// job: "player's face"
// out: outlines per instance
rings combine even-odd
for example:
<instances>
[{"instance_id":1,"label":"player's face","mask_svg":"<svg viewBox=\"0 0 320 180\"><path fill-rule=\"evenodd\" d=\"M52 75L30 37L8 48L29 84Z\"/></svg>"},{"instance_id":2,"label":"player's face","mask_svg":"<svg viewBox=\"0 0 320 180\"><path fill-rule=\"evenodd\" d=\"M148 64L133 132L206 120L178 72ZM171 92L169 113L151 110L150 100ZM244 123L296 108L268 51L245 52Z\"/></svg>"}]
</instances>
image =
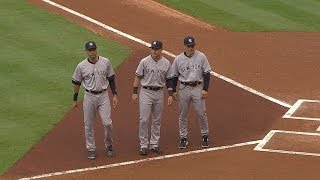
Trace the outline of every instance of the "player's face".
<instances>
[{"instance_id":1,"label":"player's face","mask_svg":"<svg viewBox=\"0 0 320 180\"><path fill-rule=\"evenodd\" d=\"M150 48L151 50L151 55L153 59L160 59L162 51L162 49Z\"/></svg>"},{"instance_id":2,"label":"player's face","mask_svg":"<svg viewBox=\"0 0 320 180\"><path fill-rule=\"evenodd\" d=\"M186 45L185 47L185 51L188 56L193 55L195 51L195 45Z\"/></svg>"},{"instance_id":3,"label":"player's face","mask_svg":"<svg viewBox=\"0 0 320 180\"><path fill-rule=\"evenodd\" d=\"M96 58L97 54L97 50L95 49L89 49L91 50L86 50L87 54L90 59L92 59Z\"/></svg>"}]
</instances>

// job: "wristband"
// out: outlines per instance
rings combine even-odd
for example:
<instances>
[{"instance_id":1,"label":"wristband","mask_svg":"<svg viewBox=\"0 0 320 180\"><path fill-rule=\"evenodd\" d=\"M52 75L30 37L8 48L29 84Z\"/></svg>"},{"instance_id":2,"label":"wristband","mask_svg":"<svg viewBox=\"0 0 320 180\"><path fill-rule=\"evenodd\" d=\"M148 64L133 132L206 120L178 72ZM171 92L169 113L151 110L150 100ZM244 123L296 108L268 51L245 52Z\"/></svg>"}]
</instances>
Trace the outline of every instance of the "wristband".
<instances>
[{"instance_id":1,"label":"wristband","mask_svg":"<svg viewBox=\"0 0 320 180\"><path fill-rule=\"evenodd\" d=\"M133 87L133 94L138 94L138 87Z\"/></svg>"},{"instance_id":2,"label":"wristband","mask_svg":"<svg viewBox=\"0 0 320 180\"><path fill-rule=\"evenodd\" d=\"M73 96L73 101L77 101L78 95L78 93L74 93Z\"/></svg>"}]
</instances>

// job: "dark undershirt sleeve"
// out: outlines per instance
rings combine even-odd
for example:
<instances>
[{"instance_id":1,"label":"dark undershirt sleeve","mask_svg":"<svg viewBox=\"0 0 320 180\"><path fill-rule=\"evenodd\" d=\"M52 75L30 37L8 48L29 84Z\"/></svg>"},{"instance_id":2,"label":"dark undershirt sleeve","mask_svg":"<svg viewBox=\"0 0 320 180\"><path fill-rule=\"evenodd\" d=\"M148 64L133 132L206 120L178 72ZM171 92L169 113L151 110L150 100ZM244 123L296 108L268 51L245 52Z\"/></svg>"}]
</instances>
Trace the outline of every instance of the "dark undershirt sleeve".
<instances>
[{"instance_id":1,"label":"dark undershirt sleeve","mask_svg":"<svg viewBox=\"0 0 320 180\"><path fill-rule=\"evenodd\" d=\"M167 89L172 88L173 88L172 81L172 79L166 79L166 85Z\"/></svg>"},{"instance_id":2,"label":"dark undershirt sleeve","mask_svg":"<svg viewBox=\"0 0 320 180\"><path fill-rule=\"evenodd\" d=\"M108 79L110 87L111 90L113 95L117 94L115 80L115 75L111 75L113 76L108 77Z\"/></svg>"},{"instance_id":3,"label":"dark undershirt sleeve","mask_svg":"<svg viewBox=\"0 0 320 180\"><path fill-rule=\"evenodd\" d=\"M176 92L176 88L178 81L178 77L175 77L171 78L171 80L173 82L171 82L173 90L173 92Z\"/></svg>"},{"instance_id":4,"label":"dark undershirt sleeve","mask_svg":"<svg viewBox=\"0 0 320 180\"><path fill-rule=\"evenodd\" d=\"M72 83L76 85L81 85L81 82L77 81L73 79L72 78Z\"/></svg>"},{"instance_id":5,"label":"dark undershirt sleeve","mask_svg":"<svg viewBox=\"0 0 320 180\"><path fill-rule=\"evenodd\" d=\"M206 73L204 73L203 76L204 83L203 90L208 91L210 79L210 72Z\"/></svg>"}]
</instances>

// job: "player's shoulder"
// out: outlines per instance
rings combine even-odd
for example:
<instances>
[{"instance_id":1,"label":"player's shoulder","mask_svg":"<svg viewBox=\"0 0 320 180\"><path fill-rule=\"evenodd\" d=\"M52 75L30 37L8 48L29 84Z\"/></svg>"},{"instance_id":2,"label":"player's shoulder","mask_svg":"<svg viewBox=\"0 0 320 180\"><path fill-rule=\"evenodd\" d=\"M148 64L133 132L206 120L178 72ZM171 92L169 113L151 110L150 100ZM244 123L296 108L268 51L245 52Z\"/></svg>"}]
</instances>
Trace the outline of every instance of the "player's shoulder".
<instances>
[{"instance_id":1,"label":"player's shoulder","mask_svg":"<svg viewBox=\"0 0 320 180\"><path fill-rule=\"evenodd\" d=\"M185 56L184 52L181 52L180 54L176 56L176 59L179 59L185 57Z\"/></svg>"},{"instance_id":2,"label":"player's shoulder","mask_svg":"<svg viewBox=\"0 0 320 180\"><path fill-rule=\"evenodd\" d=\"M207 58L205 54L203 52L196 50L195 52L195 56L197 59L206 60Z\"/></svg>"},{"instance_id":3,"label":"player's shoulder","mask_svg":"<svg viewBox=\"0 0 320 180\"><path fill-rule=\"evenodd\" d=\"M102 56L99 56L99 60L101 60L103 62L109 62L111 61L107 58Z\"/></svg>"},{"instance_id":4,"label":"player's shoulder","mask_svg":"<svg viewBox=\"0 0 320 180\"><path fill-rule=\"evenodd\" d=\"M151 55L149 55L140 60L141 63L144 63L148 61L152 60L152 59Z\"/></svg>"},{"instance_id":5,"label":"player's shoulder","mask_svg":"<svg viewBox=\"0 0 320 180\"><path fill-rule=\"evenodd\" d=\"M162 56L161 60L165 62L166 63L170 63L170 62L166 57Z\"/></svg>"},{"instance_id":6,"label":"player's shoulder","mask_svg":"<svg viewBox=\"0 0 320 180\"><path fill-rule=\"evenodd\" d=\"M179 61L181 59L185 58L184 52L181 53L175 57L174 61Z\"/></svg>"},{"instance_id":7,"label":"player's shoulder","mask_svg":"<svg viewBox=\"0 0 320 180\"><path fill-rule=\"evenodd\" d=\"M205 54L202 52L198 50L195 50L195 54L199 56L205 57Z\"/></svg>"},{"instance_id":8,"label":"player's shoulder","mask_svg":"<svg viewBox=\"0 0 320 180\"><path fill-rule=\"evenodd\" d=\"M83 66L87 64L88 63L88 59L87 58L83 59L79 64L78 62L78 66Z\"/></svg>"},{"instance_id":9,"label":"player's shoulder","mask_svg":"<svg viewBox=\"0 0 320 180\"><path fill-rule=\"evenodd\" d=\"M104 66L113 66L110 64L112 64L110 60L108 58L101 56L99 56L99 59L97 63Z\"/></svg>"}]
</instances>

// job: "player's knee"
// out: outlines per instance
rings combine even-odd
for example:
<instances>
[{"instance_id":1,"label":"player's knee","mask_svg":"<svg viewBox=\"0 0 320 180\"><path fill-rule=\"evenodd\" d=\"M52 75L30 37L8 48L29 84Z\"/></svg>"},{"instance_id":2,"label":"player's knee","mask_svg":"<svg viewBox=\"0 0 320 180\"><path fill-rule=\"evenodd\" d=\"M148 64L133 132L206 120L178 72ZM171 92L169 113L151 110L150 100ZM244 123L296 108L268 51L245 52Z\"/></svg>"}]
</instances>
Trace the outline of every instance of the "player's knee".
<instances>
[{"instance_id":1,"label":"player's knee","mask_svg":"<svg viewBox=\"0 0 320 180\"><path fill-rule=\"evenodd\" d=\"M112 126L112 120L111 119L107 119L103 121L103 126L108 127L108 126Z\"/></svg>"},{"instance_id":2,"label":"player's knee","mask_svg":"<svg viewBox=\"0 0 320 180\"><path fill-rule=\"evenodd\" d=\"M144 118L140 118L140 125L144 125L147 124L148 120Z\"/></svg>"},{"instance_id":3,"label":"player's knee","mask_svg":"<svg viewBox=\"0 0 320 180\"><path fill-rule=\"evenodd\" d=\"M90 131L92 130L92 127L86 126L84 126L85 131L89 132Z\"/></svg>"}]
</instances>

